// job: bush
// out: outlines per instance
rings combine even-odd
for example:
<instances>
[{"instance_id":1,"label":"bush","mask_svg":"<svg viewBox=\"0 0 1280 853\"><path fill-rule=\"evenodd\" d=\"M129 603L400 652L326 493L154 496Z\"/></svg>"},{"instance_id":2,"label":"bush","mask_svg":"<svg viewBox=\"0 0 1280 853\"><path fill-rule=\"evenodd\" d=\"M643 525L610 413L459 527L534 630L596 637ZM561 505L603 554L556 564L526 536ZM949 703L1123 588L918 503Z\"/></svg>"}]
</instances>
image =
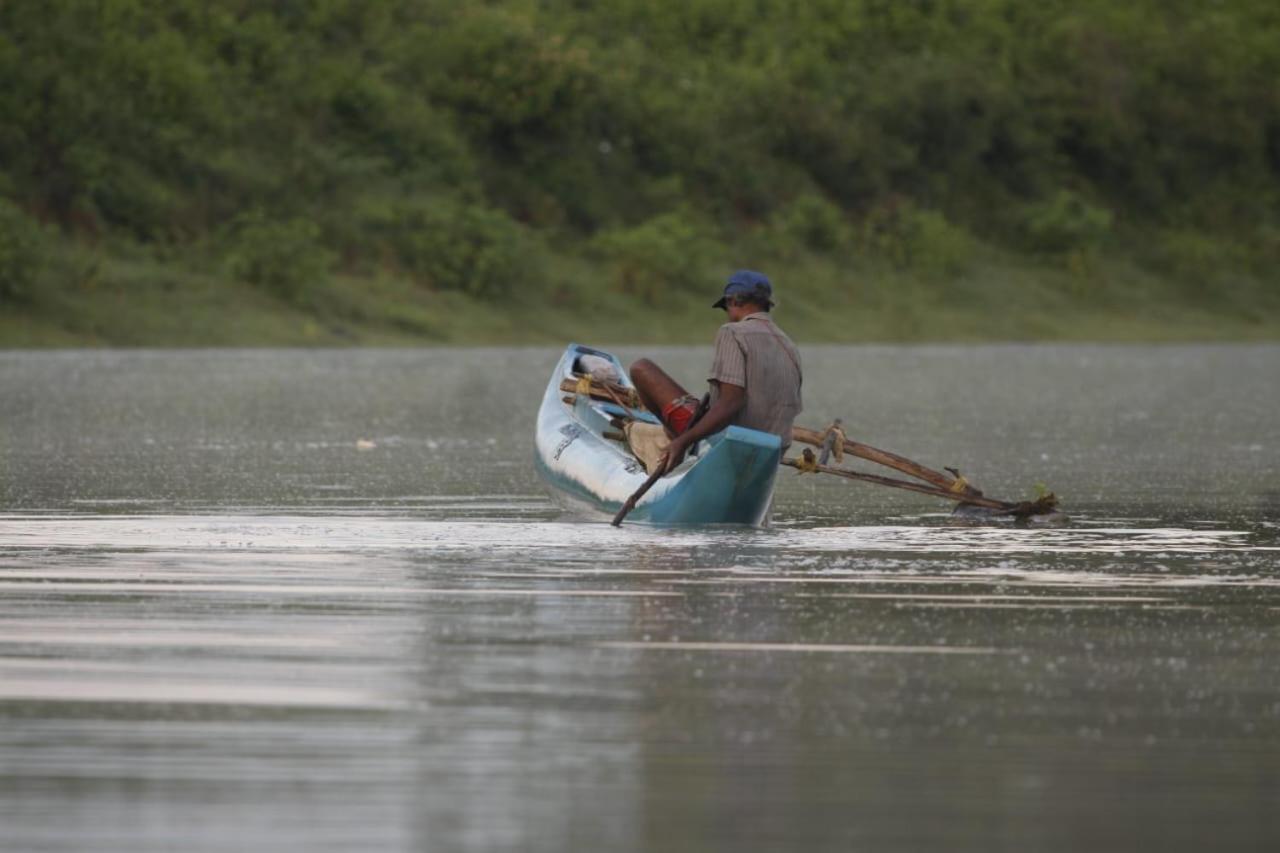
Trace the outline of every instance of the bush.
<instances>
[{"instance_id":1,"label":"bush","mask_svg":"<svg viewBox=\"0 0 1280 853\"><path fill-rule=\"evenodd\" d=\"M1171 278L1200 285L1220 279L1225 273L1247 268L1249 257L1248 248L1243 244L1188 229L1178 229L1155 233L1149 237L1144 255L1148 266Z\"/></svg>"},{"instance_id":2,"label":"bush","mask_svg":"<svg viewBox=\"0 0 1280 853\"><path fill-rule=\"evenodd\" d=\"M1251 263L1255 274L1261 276L1274 277L1280 268L1280 226L1265 224L1255 229L1250 242L1250 253Z\"/></svg>"},{"instance_id":3,"label":"bush","mask_svg":"<svg viewBox=\"0 0 1280 853\"><path fill-rule=\"evenodd\" d=\"M464 292L482 298L494 298L510 293L515 283L542 285L542 268L538 254L520 227L500 211L473 203L431 207L405 205L396 210L389 225L391 248L401 264L426 286L440 290Z\"/></svg>"},{"instance_id":4,"label":"bush","mask_svg":"<svg viewBox=\"0 0 1280 853\"><path fill-rule=\"evenodd\" d=\"M44 265L45 252L44 235L40 225L31 219L17 206L6 199L0 198L0 301L14 301L30 295L33 286Z\"/></svg>"},{"instance_id":5,"label":"bush","mask_svg":"<svg viewBox=\"0 0 1280 853\"><path fill-rule=\"evenodd\" d=\"M659 215L636 226L612 229L597 236L593 242L593 249L611 266L615 286L623 293L640 298L650 305L658 305L667 293L692 291L705 287L702 271L710 255L712 243L702 226L687 212L674 212Z\"/></svg>"},{"instance_id":6,"label":"bush","mask_svg":"<svg viewBox=\"0 0 1280 853\"><path fill-rule=\"evenodd\" d=\"M537 17L517 9L494 8L473 4L452 18L448 26L431 29L429 38L416 46L424 54L425 78L429 95L453 108L472 129L502 146L518 145L521 137L558 139L561 133L577 127L595 76L588 52L568 39L564 33L544 30Z\"/></svg>"},{"instance_id":7,"label":"bush","mask_svg":"<svg viewBox=\"0 0 1280 853\"><path fill-rule=\"evenodd\" d=\"M952 223L940 212L915 208L909 203L901 202L895 205L875 211L867 220L864 232L864 241L869 249L886 257L897 266L930 276L956 276L966 271L972 264L976 250L975 241L965 229Z\"/></svg>"},{"instance_id":8,"label":"bush","mask_svg":"<svg viewBox=\"0 0 1280 853\"><path fill-rule=\"evenodd\" d=\"M1029 206L1024 217L1024 230L1032 247L1040 251L1059 253L1069 253L1096 249L1109 234L1113 218L1110 211L1090 204L1071 190L1059 190L1051 199Z\"/></svg>"},{"instance_id":9,"label":"bush","mask_svg":"<svg viewBox=\"0 0 1280 853\"><path fill-rule=\"evenodd\" d=\"M820 252L828 252L840 249L848 240L848 228L842 210L820 195L808 194L799 197L785 208L775 218L772 224L787 245L792 246L802 246Z\"/></svg>"},{"instance_id":10,"label":"bush","mask_svg":"<svg viewBox=\"0 0 1280 853\"><path fill-rule=\"evenodd\" d=\"M240 217L232 226L227 265L231 274L287 300L296 301L302 297L314 286L328 279L334 259L333 253L320 245L320 227L308 219L271 220L258 210Z\"/></svg>"}]
</instances>

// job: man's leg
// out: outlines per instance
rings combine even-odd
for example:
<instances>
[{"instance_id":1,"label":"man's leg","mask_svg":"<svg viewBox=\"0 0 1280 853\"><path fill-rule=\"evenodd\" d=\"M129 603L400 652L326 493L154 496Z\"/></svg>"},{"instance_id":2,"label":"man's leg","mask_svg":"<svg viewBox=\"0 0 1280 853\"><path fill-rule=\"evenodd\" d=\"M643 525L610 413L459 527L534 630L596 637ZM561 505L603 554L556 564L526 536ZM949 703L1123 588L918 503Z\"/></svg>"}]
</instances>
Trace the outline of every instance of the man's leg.
<instances>
[{"instance_id":1,"label":"man's leg","mask_svg":"<svg viewBox=\"0 0 1280 853\"><path fill-rule=\"evenodd\" d=\"M677 400L690 394L651 360L642 358L632 364L629 371L631 379L644 405L651 413L660 416L664 407Z\"/></svg>"},{"instance_id":2,"label":"man's leg","mask_svg":"<svg viewBox=\"0 0 1280 853\"><path fill-rule=\"evenodd\" d=\"M684 389L661 368L648 359L641 359L631 364L631 383L635 384L636 392L640 394L640 401L670 429L677 433L683 428L687 428L687 418L680 424L668 424L668 413L673 403L690 398L691 394Z\"/></svg>"}]
</instances>

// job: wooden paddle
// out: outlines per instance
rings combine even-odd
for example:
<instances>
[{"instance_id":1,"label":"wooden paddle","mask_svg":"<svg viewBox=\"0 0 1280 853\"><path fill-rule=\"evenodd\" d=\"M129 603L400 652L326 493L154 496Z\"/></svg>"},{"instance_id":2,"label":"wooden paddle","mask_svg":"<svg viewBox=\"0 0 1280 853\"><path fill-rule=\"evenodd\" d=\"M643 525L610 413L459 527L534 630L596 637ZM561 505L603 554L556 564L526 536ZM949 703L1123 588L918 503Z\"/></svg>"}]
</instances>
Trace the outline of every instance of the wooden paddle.
<instances>
[{"instance_id":1,"label":"wooden paddle","mask_svg":"<svg viewBox=\"0 0 1280 853\"><path fill-rule=\"evenodd\" d=\"M665 468L665 464L659 464L644 483L626 501L611 522L612 526L620 527L623 520L634 508L639 500L663 475Z\"/></svg>"}]
</instances>

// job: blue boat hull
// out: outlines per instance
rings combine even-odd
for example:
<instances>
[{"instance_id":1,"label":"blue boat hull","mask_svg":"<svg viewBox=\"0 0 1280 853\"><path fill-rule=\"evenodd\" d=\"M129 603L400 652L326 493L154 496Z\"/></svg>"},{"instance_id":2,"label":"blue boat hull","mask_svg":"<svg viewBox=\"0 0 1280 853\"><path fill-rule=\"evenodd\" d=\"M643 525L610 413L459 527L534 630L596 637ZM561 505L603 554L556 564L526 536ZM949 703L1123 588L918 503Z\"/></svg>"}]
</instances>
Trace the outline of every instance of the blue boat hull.
<instances>
[{"instance_id":1,"label":"blue boat hull","mask_svg":"<svg viewBox=\"0 0 1280 853\"><path fill-rule=\"evenodd\" d=\"M554 371L540 407L535 439L535 464L553 497L568 510L594 517L611 518L648 477L643 468L622 444L604 437L610 417L625 413L620 407L578 396L572 406L564 403L561 381L576 378L573 365L584 353L612 360L624 384L629 384L621 364L610 353L570 344ZM697 455L656 483L627 518L631 521L665 524L737 524L758 526L764 523L770 506L781 453L781 440L773 434L732 426L700 443ZM647 412L625 412L644 420L654 420Z\"/></svg>"}]
</instances>

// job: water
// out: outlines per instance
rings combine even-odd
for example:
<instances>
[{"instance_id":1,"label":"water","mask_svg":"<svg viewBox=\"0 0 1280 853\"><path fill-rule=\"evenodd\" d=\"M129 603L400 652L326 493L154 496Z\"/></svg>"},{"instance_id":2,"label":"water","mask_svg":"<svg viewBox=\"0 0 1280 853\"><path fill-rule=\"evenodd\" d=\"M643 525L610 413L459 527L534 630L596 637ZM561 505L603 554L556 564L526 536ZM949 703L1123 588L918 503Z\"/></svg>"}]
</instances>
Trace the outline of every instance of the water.
<instances>
[{"instance_id":1,"label":"water","mask_svg":"<svg viewBox=\"0 0 1280 853\"><path fill-rule=\"evenodd\" d=\"M992 496L1026 498L1040 481L1060 494L1073 522L1053 529L955 526L928 497L783 472L772 530L614 528L562 518L539 487L530 461L533 414L557 352L546 350L0 353L0 848L8 850L767 850L1275 849L1280 834L1280 347L807 347L806 423L820 427L839 414L853 437L938 465L955 465ZM658 360L695 385L707 351L660 350Z\"/></svg>"}]
</instances>

